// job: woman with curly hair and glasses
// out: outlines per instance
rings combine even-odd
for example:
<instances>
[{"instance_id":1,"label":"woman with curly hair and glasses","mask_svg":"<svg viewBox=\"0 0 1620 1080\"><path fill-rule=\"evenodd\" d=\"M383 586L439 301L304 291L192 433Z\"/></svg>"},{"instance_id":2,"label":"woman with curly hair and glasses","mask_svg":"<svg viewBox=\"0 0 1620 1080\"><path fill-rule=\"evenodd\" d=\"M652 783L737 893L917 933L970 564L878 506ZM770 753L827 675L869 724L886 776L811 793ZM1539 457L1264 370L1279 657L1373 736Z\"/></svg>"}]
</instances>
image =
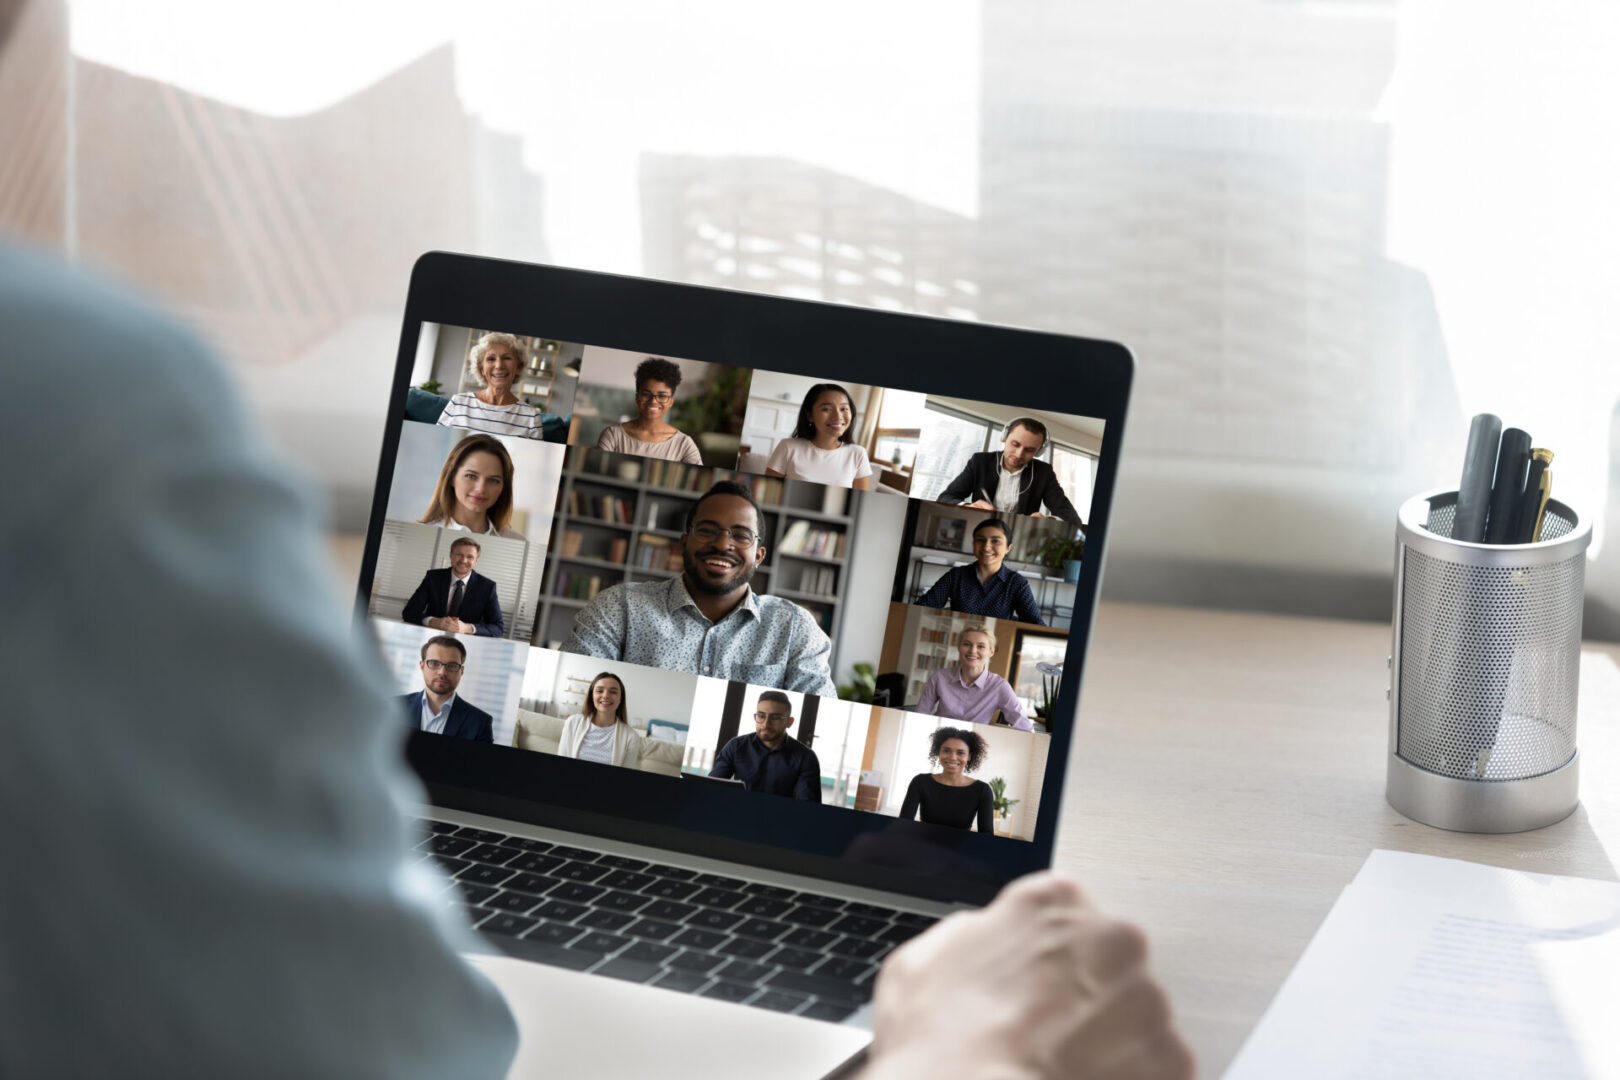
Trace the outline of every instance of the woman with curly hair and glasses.
<instances>
[{"instance_id":1,"label":"woman with curly hair and glasses","mask_svg":"<svg viewBox=\"0 0 1620 1080\"><path fill-rule=\"evenodd\" d=\"M683 376L679 366L668 359L649 357L635 369L637 418L605 427L595 447L603 451L635 455L695 465L703 464L699 449L692 438L665 421Z\"/></svg>"},{"instance_id":2,"label":"woman with curly hair and glasses","mask_svg":"<svg viewBox=\"0 0 1620 1080\"><path fill-rule=\"evenodd\" d=\"M967 773L977 771L988 754L988 748L981 734L967 729L942 727L933 732L928 760L939 767L939 773L915 775L907 790L898 816L905 820L914 820L920 811L922 822L967 830L977 824L977 832L993 834L993 798L990 786L983 781L970 778Z\"/></svg>"},{"instance_id":3,"label":"woman with curly hair and glasses","mask_svg":"<svg viewBox=\"0 0 1620 1080\"><path fill-rule=\"evenodd\" d=\"M512 334L490 332L480 336L468 353L468 374L484 389L454 394L438 418L438 425L509 436L538 439L543 438L542 415L538 408L522 401L513 391L524 369L525 351L519 340Z\"/></svg>"}]
</instances>

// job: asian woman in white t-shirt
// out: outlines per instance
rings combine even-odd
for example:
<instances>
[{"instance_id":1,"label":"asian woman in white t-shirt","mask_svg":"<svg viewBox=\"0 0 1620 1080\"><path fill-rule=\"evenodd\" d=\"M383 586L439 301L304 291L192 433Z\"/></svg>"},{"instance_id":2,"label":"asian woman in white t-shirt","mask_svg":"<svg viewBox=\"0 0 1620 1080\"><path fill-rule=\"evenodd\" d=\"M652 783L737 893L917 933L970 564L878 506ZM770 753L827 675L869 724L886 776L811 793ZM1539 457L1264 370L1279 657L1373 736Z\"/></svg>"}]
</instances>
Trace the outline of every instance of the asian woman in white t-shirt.
<instances>
[{"instance_id":1,"label":"asian woman in white t-shirt","mask_svg":"<svg viewBox=\"0 0 1620 1080\"><path fill-rule=\"evenodd\" d=\"M852 396L839 384L823 383L811 387L801 406L793 436L779 443L767 462L766 475L863 490L870 489L872 470L866 450L852 439L856 416Z\"/></svg>"}]
</instances>

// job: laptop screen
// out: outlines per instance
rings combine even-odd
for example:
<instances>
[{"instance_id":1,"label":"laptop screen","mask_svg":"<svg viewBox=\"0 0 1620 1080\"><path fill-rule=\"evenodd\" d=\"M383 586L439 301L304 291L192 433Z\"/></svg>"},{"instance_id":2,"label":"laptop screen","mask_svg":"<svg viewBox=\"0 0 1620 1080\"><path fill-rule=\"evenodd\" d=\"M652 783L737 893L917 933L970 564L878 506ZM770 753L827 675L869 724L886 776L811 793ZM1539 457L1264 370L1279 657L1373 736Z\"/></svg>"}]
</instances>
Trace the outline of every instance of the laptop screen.
<instances>
[{"instance_id":1,"label":"laptop screen","mask_svg":"<svg viewBox=\"0 0 1620 1080\"><path fill-rule=\"evenodd\" d=\"M1053 400L1003 402L939 391L916 364L911 378L852 382L848 364L749 363L588 338L522 316L476 325L409 319L390 428L363 593L365 614L393 675L403 725L452 754L500 750L501 771L522 776L522 758L547 759L545 801L569 802L559 786L619 790L627 816L656 821L661 807L697 826L730 818L791 823L766 833L791 850L806 827L845 835L876 830L939 849L1030 844L1056 819L1041 810L1055 772L1054 735L1067 747L1077 669L1070 630L1088 626L1095 580L1081 584L1107 429L1106 417L1052 409Z\"/></svg>"}]
</instances>

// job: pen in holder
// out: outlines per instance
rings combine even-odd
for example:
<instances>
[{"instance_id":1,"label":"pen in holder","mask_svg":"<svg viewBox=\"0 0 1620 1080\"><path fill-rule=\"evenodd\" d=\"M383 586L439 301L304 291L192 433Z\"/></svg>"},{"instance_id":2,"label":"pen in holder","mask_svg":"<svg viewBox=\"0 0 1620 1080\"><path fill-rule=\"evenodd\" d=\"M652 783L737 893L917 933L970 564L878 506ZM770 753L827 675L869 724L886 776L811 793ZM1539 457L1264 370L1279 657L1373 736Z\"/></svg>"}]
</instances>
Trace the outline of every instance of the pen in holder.
<instances>
[{"instance_id":1,"label":"pen in holder","mask_svg":"<svg viewBox=\"0 0 1620 1080\"><path fill-rule=\"evenodd\" d=\"M1398 513L1390 693L1391 708L1386 798L1397 811L1417 821L1449 830L1489 833L1518 832L1551 824L1571 814L1578 801L1578 755L1575 743L1585 558L1591 527L1563 502L1548 500L1541 541L1522 544L1469 543L1450 539L1458 493L1444 489L1413 497Z\"/></svg>"}]
</instances>

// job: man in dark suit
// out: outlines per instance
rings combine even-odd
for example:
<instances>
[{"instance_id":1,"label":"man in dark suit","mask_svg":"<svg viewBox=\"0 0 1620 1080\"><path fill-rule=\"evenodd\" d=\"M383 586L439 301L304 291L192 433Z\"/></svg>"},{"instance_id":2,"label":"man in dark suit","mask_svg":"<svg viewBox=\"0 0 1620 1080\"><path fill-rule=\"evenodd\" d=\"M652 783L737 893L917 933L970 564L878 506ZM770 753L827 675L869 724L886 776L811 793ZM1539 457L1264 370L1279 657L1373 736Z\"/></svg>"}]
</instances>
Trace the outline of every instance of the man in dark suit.
<instances>
[{"instance_id":1,"label":"man in dark suit","mask_svg":"<svg viewBox=\"0 0 1620 1080\"><path fill-rule=\"evenodd\" d=\"M462 537L452 543L450 553L452 567L428 571L404 608L402 617L405 622L449 633L474 634L481 636L502 637L504 624L494 582L473 570L481 553L481 544L469 537Z\"/></svg>"},{"instance_id":2,"label":"man in dark suit","mask_svg":"<svg viewBox=\"0 0 1620 1080\"><path fill-rule=\"evenodd\" d=\"M1047 442L1047 430L1044 424L1032 417L1020 417L1007 425L1002 451L986 451L972 455L967 465L938 496L938 502L967 505L1008 515L1044 516L1048 515L1085 527L1081 517L1062 489L1050 464L1035 459Z\"/></svg>"},{"instance_id":3,"label":"man in dark suit","mask_svg":"<svg viewBox=\"0 0 1620 1080\"><path fill-rule=\"evenodd\" d=\"M493 742L492 716L459 698L456 691L465 669L466 649L459 640L447 635L439 635L428 640L422 647L419 667L424 679L424 690L404 695L399 699L410 728L481 742Z\"/></svg>"}]
</instances>

